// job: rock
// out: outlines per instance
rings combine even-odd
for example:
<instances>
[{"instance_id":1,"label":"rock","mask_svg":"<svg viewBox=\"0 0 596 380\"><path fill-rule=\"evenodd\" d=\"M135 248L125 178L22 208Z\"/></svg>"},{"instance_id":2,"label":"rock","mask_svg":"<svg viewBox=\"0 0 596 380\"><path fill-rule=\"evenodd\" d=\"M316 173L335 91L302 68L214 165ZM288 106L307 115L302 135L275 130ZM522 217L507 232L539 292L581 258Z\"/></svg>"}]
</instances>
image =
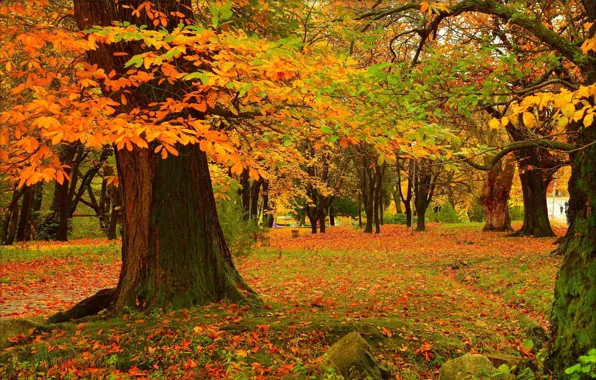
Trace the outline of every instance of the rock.
<instances>
[{"instance_id":1,"label":"rock","mask_svg":"<svg viewBox=\"0 0 596 380\"><path fill-rule=\"evenodd\" d=\"M440 380L474 380L483 377L487 378L498 371L486 356L477 354L468 354L446 362L440 367Z\"/></svg>"},{"instance_id":2,"label":"rock","mask_svg":"<svg viewBox=\"0 0 596 380\"><path fill-rule=\"evenodd\" d=\"M24 319L0 319L0 350L4 349L15 344L8 339L12 338L18 335L30 335L30 329L36 329L42 325L36 322L30 320Z\"/></svg>"},{"instance_id":3,"label":"rock","mask_svg":"<svg viewBox=\"0 0 596 380\"><path fill-rule=\"evenodd\" d=\"M333 368L337 374L341 375L346 379L354 380L369 379L378 380L382 379L381 369L379 368L373 355L370 345L364 340L360 334L356 332L352 332L347 335L331 346L323 358L322 366L324 369L329 368Z\"/></svg>"},{"instance_id":4,"label":"rock","mask_svg":"<svg viewBox=\"0 0 596 380\"><path fill-rule=\"evenodd\" d=\"M518 366L522 359L519 357L497 353L484 355L487 357L494 367L498 368L504 364L511 368L514 366Z\"/></svg>"},{"instance_id":5,"label":"rock","mask_svg":"<svg viewBox=\"0 0 596 380\"><path fill-rule=\"evenodd\" d=\"M534 353L542 349L549 342L550 338L548 334L544 328L536 322L527 316L522 314L519 318L520 324L525 331L528 338L532 340L534 344Z\"/></svg>"}]
</instances>

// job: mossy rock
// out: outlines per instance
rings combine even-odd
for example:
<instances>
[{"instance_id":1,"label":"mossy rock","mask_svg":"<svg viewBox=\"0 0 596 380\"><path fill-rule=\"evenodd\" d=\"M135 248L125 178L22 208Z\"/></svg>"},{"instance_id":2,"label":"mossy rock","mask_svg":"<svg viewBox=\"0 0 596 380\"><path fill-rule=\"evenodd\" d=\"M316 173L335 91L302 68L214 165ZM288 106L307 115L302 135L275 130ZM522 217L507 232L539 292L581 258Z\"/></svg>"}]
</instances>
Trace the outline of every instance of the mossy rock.
<instances>
[{"instance_id":1,"label":"mossy rock","mask_svg":"<svg viewBox=\"0 0 596 380\"><path fill-rule=\"evenodd\" d=\"M352 332L342 338L337 342L331 346L323 358L322 365L323 369L333 369L336 373L341 375L346 379L362 380L367 379L379 380L382 379L382 373L373 355L371 347L365 339L357 332Z\"/></svg>"},{"instance_id":2,"label":"mossy rock","mask_svg":"<svg viewBox=\"0 0 596 380\"><path fill-rule=\"evenodd\" d=\"M32 330L34 330L42 326L41 324L31 320L23 319L0 319L0 350L4 349L13 345L14 343L9 340L9 339L19 335L30 335Z\"/></svg>"},{"instance_id":3,"label":"mossy rock","mask_svg":"<svg viewBox=\"0 0 596 380\"><path fill-rule=\"evenodd\" d=\"M443 364L440 369L440 380L473 380L481 378L488 378L492 375L498 373L498 371L486 356L477 354L466 354L466 355L448 361Z\"/></svg>"},{"instance_id":4,"label":"mossy rock","mask_svg":"<svg viewBox=\"0 0 596 380\"><path fill-rule=\"evenodd\" d=\"M549 335L544 328L535 321L523 314L519 316L519 321L527 336L529 338L533 341L536 352L546 346L550 339Z\"/></svg>"}]
</instances>

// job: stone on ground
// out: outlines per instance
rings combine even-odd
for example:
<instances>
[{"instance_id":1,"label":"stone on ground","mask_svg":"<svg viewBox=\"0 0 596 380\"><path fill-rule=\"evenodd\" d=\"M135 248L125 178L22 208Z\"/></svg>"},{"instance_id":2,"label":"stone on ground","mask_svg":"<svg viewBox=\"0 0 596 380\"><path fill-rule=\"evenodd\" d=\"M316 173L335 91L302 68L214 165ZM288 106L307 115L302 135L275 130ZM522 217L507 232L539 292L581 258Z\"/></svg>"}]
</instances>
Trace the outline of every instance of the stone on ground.
<instances>
[{"instance_id":1,"label":"stone on ground","mask_svg":"<svg viewBox=\"0 0 596 380\"><path fill-rule=\"evenodd\" d=\"M491 362L486 356L477 354L467 354L458 358L445 362L440 369L440 380L475 380L481 378L490 378L490 375L498 372Z\"/></svg>"},{"instance_id":2,"label":"stone on ground","mask_svg":"<svg viewBox=\"0 0 596 380\"><path fill-rule=\"evenodd\" d=\"M382 379L382 373L372 353L372 349L366 340L357 332L352 332L347 335L331 346L323 358L322 367L334 369L336 374L342 375L345 379L356 380L367 379L378 380Z\"/></svg>"}]
</instances>

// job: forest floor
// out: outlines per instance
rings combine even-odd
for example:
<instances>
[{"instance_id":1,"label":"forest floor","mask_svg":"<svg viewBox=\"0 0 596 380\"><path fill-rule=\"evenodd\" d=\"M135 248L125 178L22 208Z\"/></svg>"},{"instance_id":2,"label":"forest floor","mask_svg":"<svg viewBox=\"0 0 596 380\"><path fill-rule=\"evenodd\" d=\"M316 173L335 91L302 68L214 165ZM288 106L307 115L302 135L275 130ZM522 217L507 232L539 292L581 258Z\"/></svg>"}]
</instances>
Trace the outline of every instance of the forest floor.
<instances>
[{"instance_id":1,"label":"forest floor","mask_svg":"<svg viewBox=\"0 0 596 380\"><path fill-rule=\"evenodd\" d=\"M479 224L431 225L429 231L412 235L404 226L383 226L381 235L368 235L349 227L330 228L327 234L310 235L303 229L299 238L292 239L290 229L272 229L270 247L257 248L249 256L237 258L237 266L244 277L261 296L266 307L254 310L228 303L220 303L194 309L141 315L134 312L115 318L94 317L79 323L67 323L40 328L29 337L17 337L17 345L0 352L0 378L18 378L39 375L50 377L133 378L319 378L326 375L318 368L321 357L330 345L349 332L358 331L371 345L380 362L399 379L434 379L443 361L467 352L499 353L534 359L540 341L528 345L528 328L538 324L548 330L548 315L552 303L554 281L560 258L551 256L554 239L508 238L500 233L483 233ZM66 308L100 289L115 286L120 268L119 244L100 240L78 240L61 244L28 244L3 250L0 260L0 317L40 319ZM564 229L556 228L557 235L564 234Z\"/></svg>"}]
</instances>

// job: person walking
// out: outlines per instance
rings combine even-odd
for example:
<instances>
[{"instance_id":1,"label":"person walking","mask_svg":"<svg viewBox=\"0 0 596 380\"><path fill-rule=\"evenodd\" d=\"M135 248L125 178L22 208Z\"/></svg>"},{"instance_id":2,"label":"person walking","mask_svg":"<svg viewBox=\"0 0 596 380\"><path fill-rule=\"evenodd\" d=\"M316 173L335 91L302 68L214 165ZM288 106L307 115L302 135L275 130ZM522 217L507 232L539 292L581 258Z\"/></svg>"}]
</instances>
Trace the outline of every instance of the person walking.
<instances>
[{"instance_id":1,"label":"person walking","mask_svg":"<svg viewBox=\"0 0 596 380\"><path fill-rule=\"evenodd\" d=\"M566 201L564 204L564 208L566 216L566 221L568 226L570 224L569 213L569 203Z\"/></svg>"}]
</instances>

